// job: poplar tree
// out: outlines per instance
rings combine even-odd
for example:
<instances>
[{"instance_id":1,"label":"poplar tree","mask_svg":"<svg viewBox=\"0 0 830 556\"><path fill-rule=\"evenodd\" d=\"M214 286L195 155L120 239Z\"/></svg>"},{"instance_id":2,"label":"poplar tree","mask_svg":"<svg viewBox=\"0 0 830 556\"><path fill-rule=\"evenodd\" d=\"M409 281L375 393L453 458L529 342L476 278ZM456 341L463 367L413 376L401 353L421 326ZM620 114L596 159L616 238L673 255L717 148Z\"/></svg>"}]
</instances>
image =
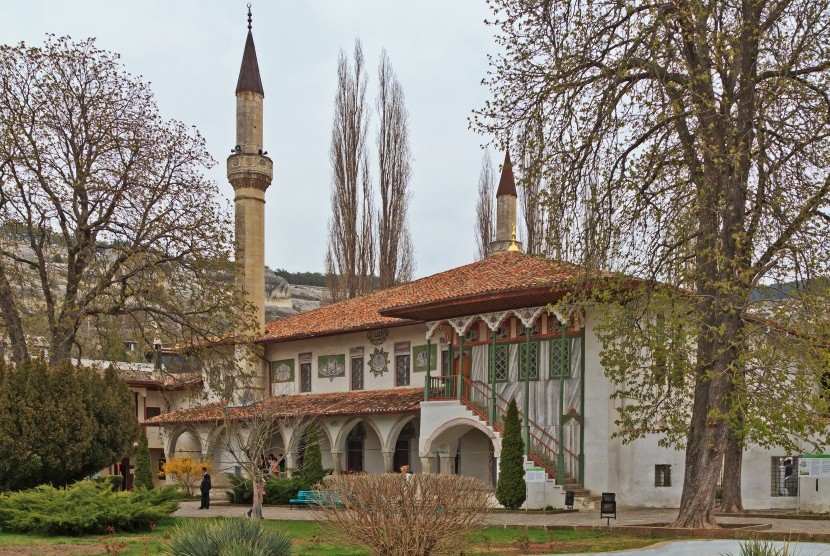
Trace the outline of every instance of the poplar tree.
<instances>
[{"instance_id":1,"label":"poplar tree","mask_svg":"<svg viewBox=\"0 0 830 556\"><path fill-rule=\"evenodd\" d=\"M521 420L515 399L511 399L504 417L504 431L502 435L502 444L499 465L499 473L496 491L496 498L505 508L513 510L518 509L524 502L526 498L526 485L524 477L524 444L521 431Z\"/></svg>"}]
</instances>

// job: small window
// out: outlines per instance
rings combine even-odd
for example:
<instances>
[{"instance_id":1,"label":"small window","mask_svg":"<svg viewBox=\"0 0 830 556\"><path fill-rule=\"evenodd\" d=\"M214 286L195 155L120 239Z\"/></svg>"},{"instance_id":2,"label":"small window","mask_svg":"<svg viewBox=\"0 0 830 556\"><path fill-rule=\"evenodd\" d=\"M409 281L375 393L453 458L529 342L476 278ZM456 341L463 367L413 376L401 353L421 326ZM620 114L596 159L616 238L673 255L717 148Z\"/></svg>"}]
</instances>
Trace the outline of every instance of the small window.
<instances>
[{"instance_id":1,"label":"small window","mask_svg":"<svg viewBox=\"0 0 830 556\"><path fill-rule=\"evenodd\" d=\"M497 339L506 339L511 337L511 321L508 319L500 325L496 333Z\"/></svg>"},{"instance_id":2,"label":"small window","mask_svg":"<svg viewBox=\"0 0 830 556\"><path fill-rule=\"evenodd\" d=\"M470 327L464 334L464 340L468 342L477 342L479 339L479 324L475 324Z\"/></svg>"},{"instance_id":3,"label":"small window","mask_svg":"<svg viewBox=\"0 0 830 556\"><path fill-rule=\"evenodd\" d=\"M798 461L800 459L796 456L775 456L771 458L771 496L776 497L793 497L798 496Z\"/></svg>"},{"instance_id":4,"label":"small window","mask_svg":"<svg viewBox=\"0 0 830 556\"><path fill-rule=\"evenodd\" d=\"M153 406L147 406L145 409L145 419L150 419L159 416L161 413L161 408Z\"/></svg>"},{"instance_id":5,"label":"small window","mask_svg":"<svg viewBox=\"0 0 830 556\"><path fill-rule=\"evenodd\" d=\"M655 487L671 487L671 465L665 464L659 464L655 466Z\"/></svg>"}]
</instances>

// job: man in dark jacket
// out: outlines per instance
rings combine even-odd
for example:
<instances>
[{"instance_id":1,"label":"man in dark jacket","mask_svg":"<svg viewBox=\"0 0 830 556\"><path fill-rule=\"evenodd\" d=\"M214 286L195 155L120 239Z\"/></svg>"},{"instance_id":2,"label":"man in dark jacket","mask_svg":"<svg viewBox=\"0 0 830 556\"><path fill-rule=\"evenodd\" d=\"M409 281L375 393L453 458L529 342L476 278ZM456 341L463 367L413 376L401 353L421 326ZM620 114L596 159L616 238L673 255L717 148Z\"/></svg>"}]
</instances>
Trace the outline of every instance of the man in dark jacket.
<instances>
[{"instance_id":1,"label":"man in dark jacket","mask_svg":"<svg viewBox=\"0 0 830 556\"><path fill-rule=\"evenodd\" d=\"M209 505L210 501L209 496L209 492L212 486L211 483L211 478L208 472L206 467L202 467L203 475L200 485L201 497L201 504L199 509L209 509Z\"/></svg>"}]
</instances>

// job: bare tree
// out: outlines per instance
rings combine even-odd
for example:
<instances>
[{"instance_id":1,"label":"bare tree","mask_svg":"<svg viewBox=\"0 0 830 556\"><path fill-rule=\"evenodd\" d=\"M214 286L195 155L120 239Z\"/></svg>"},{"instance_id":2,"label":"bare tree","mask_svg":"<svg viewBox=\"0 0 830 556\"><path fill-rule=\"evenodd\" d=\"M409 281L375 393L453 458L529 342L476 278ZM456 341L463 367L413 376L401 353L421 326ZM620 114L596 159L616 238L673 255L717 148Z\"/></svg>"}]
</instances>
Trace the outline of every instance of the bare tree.
<instances>
[{"instance_id":1,"label":"bare tree","mask_svg":"<svg viewBox=\"0 0 830 556\"><path fill-rule=\"evenodd\" d=\"M372 196L366 140L369 116L365 98L367 81L361 42L356 40L354 50L354 68L350 66L345 53L341 51L338 61L338 79L330 154L333 180L331 197L332 211L329 234L329 243L326 258L326 269L332 300L349 299L372 290L375 264L375 251Z\"/></svg>"},{"instance_id":2,"label":"bare tree","mask_svg":"<svg viewBox=\"0 0 830 556\"><path fill-rule=\"evenodd\" d=\"M495 228L495 192L496 178L488 150L485 150L482 160L478 186L478 194L476 208L476 235L477 257L480 261L490 255L490 243L494 240Z\"/></svg>"},{"instance_id":3,"label":"bare tree","mask_svg":"<svg viewBox=\"0 0 830 556\"><path fill-rule=\"evenodd\" d=\"M760 310L750 293L762 283L794 281L802 283L830 273L827 236L830 225L830 181L826 163L830 149L830 60L830 5L827 1L783 0L645 3L534 0L520 3L496 0L492 4L505 54L495 59L490 84L495 98L477 117L483 132L503 135L537 117L545 124L546 145L537 162L551 176L549 192L576 218L562 227L572 249L567 256L591 269L609 267L652 282L659 280L692 292L684 325L698 332L690 340L696 350L686 366L692 398L685 439L686 461L681 506L676 527L715 527L715 491L725 453L746 431L740 417L747 400L743 362L762 344L748 341L748 322ZM630 411L655 411L654 405L630 404L620 409L622 421ZM634 330L630 322L617 330L618 343L629 341ZM631 373L607 366L605 372L621 377ZM805 304L809 294L791 297L791 304ZM814 326L806 319L799 326Z\"/></svg>"},{"instance_id":4,"label":"bare tree","mask_svg":"<svg viewBox=\"0 0 830 556\"><path fill-rule=\"evenodd\" d=\"M493 490L477 479L459 475L360 474L329 476L316 488L321 504L317 506L319 520L332 526L335 532L345 540L362 544L378 555L393 556L397 555L422 556L451 553L457 548L456 544L469 529L483 523L488 511Z\"/></svg>"},{"instance_id":5,"label":"bare tree","mask_svg":"<svg viewBox=\"0 0 830 556\"><path fill-rule=\"evenodd\" d=\"M379 119L379 125L377 141L378 153L380 206L377 214L379 288L383 289L412 278L412 245L409 235L407 216L410 195L409 184L411 177L411 156L409 144L408 114L404 104L404 93L385 50L383 49L378 67L379 91L376 105Z\"/></svg>"},{"instance_id":6,"label":"bare tree","mask_svg":"<svg viewBox=\"0 0 830 556\"><path fill-rule=\"evenodd\" d=\"M285 455L298 449L303 438L302 433L309 425L314 418L309 415L296 413L293 398L283 395L270 397L267 401L242 407L228 406L224 407L224 422L222 431L218 438L217 447L226 458L219 463L221 472L232 473L235 466L239 466L252 482L254 495L251 515L252 519L259 519L263 502L263 493L265 484L284 459Z\"/></svg>"},{"instance_id":7,"label":"bare tree","mask_svg":"<svg viewBox=\"0 0 830 556\"><path fill-rule=\"evenodd\" d=\"M518 197L525 227L525 251L529 254L548 254L559 258L561 250L549 245L548 236L551 223L551 214L557 208L547 201L545 177L543 166L537 163L545 149L544 126L539 119L530 119L518 135L518 162L517 167Z\"/></svg>"},{"instance_id":8,"label":"bare tree","mask_svg":"<svg viewBox=\"0 0 830 556\"><path fill-rule=\"evenodd\" d=\"M97 48L92 39L74 44L69 38L48 39L42 47L0 46L0 312L0 321L11 344L11 359L24 362L32 352L30 343L40 334L46 338L48 358L52 364L82 355L78 332L86 323L93 332L98 321L126 320L139 330L146 344L152 345L155 339L187 346L199 345L253 327L248 305L235 290L232 267L232 219L216 202L219 195L216 185L205 178L202 171L213 164L200 135L187 125L161 118L149 87L125 71L115 54Z\"/></svg>"}]
</instances>

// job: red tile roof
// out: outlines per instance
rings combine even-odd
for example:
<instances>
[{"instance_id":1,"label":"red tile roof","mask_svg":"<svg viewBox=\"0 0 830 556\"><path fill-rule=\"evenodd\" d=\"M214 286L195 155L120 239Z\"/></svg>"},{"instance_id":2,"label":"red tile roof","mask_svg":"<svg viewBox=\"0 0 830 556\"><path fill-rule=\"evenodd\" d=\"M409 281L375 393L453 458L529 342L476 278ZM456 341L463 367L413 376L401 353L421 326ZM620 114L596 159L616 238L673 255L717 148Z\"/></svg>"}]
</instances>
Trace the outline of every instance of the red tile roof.
<instances>
[{"instance_id":1,"label":"red tile roof","mask_svg":"<svg viewBox=\"0 0 830 556\"><path fill-rule=\"evenodd\" d=\"M539 305L556 300L554 289L567 287L582 274L582 268L572 264L549 260L516 252L505 252L486 259L430 276L405 284L268 323L262 342L278 342L331 335L376 328L407 325L450 316Z\"/></svg>"},{"instance_id":2,"label":"red tile roof","mask_svg":"<svg viewBox=\"0 0 830 556\"><path fill-rule=\"evenodd\" d=\"M304 394L273 396L258 404L246 407L234 407L224 410L220 403L207 404L161 415L148 420L146 424L163 424L221 422L225 419L225 412L233 419L243 419L252 412L267 412L275 417L336 416L351 416L384 414L417 413L424 396L424 388L409 388L405 389L356 391L320 394Z\"/></svg>"}]
</instances>

